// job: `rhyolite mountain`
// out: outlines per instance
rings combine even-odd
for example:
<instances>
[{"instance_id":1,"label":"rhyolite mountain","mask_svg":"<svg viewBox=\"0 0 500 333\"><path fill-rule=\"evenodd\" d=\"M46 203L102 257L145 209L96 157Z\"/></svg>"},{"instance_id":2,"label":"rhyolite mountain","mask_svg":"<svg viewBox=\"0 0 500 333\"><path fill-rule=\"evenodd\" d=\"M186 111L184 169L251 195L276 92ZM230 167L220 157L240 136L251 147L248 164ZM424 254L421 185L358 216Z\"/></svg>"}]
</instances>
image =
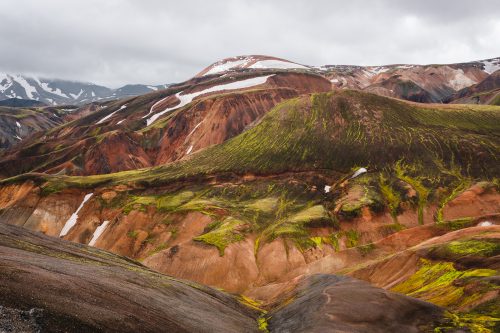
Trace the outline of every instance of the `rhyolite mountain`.
<instances>
[{"instance_id":1,"label":"rhyolite mountain","mask_svg":"<svg viewBox=\"0 0 500 333\"><path fill-rule=\"evenodd\" d=\"M102 282L119 287L135 282L135 276L109 273L111 262L86 268L86 262L60 253L77 248L115 262L119 258L101 250L138 260L151 271L222 289L255 308L254 314L241 308L218 324L252 321L254 330L277 332L323 332L327 330L353 332L495 332L499 330L500 208L500 107L493 105L419 103L387 96L384 89L400 87L399 92L430 99L459 91L461 86L449 82L461 74L479 83L487 79L495 61L463 64L382 69L372 76L389 82L373 91L359 86L339 86L342 77L356 79L343 67L314 68L271 57L252 56L226 59L209 66L193 78L160 91L108 102L94 111L46 131L37 132L3 154L0 161L0 221L9 242L0 253L7 253L12 269L5 276L7 296L0 302L15 314L71 297L57 292L42 294L53 300L38 303L24 293L28 285L38 286L56 266L61 268L49 278L59 282L59 274L83 281L92 275L105 276L89 292L103 289ZM95 312L54 306L44 313L88 319L85 323L101 323L90 315ZM37 263L31 256L44 259L26 274L17 273L26 262ZM99 299L111 308L121 305L101 294ZM197 327L175 326L172 331L196 331ZM157 285L148 291L149 300L156 299ZM186 289L190 302L202 296ZM85 283L63 281L61 288ZM161 315L177 316L169 306ZM428 79L417 80L421 72L428 73ZM45 241L57 248L48 250ZM247 331L245 325L235 331Z\"/></svg>"},{"instance_id":2,"label":"rhyolite mountain","mask_svg":"<svg viewBox=\"0 0 500 333\"><path fill-rule=\"evenodd\" d=\"M42 102L49 105L56 105L73 104L80 105L92 102L120 98L137 95L166 88L168 84L160 85L127 85L117 89L113 89L90 83L56 79L49 79L15 74L0 73L0 100L13 98L34 100Z\"/></svg>"},{"instance_id":3,"label":"rhyolite mountain","mask_svg":"<svg viewBox=\"0 0 500 333\"><path fill-rule=\"evenodd\" d=\"M500 105L500 70L497 70L482 81L474 85L462 89L456 93L448 97L446 101L457 104L481 104Z\"/></svg>"}]
</instances>

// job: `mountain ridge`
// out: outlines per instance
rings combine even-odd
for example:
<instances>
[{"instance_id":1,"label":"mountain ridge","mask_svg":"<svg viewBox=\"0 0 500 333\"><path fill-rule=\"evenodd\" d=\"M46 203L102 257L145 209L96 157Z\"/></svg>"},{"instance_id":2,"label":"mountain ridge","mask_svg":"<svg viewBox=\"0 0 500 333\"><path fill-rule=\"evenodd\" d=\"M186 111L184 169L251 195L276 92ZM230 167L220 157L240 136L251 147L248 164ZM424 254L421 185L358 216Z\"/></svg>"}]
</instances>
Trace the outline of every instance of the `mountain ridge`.
<instances>
[{"instance_id":1,"label":"mountain ridge","mask_svg":"<svg viewBox=\"0 0 500 333\"><path fill-rule=\"evenodd\" d=\"M76 81L57 79L49 79L26 75L14 74L0 73L0 100L12 98L30 99L40 101L49 105L76 104L81 105L87 103L127 97L154 91L168 87L168 84L158 85L129 84L119 88L113 89L91 83L80 82Z\"/></svg>"}]
</instances>

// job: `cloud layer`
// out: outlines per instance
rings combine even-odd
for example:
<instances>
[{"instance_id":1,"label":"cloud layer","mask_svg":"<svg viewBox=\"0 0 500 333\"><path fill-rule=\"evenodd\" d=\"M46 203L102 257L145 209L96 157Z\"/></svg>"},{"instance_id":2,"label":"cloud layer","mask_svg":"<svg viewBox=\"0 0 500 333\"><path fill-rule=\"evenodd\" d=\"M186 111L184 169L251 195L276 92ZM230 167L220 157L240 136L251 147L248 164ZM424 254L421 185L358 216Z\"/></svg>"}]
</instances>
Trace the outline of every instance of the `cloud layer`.
<instances>
[{"instance_id":1,"label":"cloud layer","mask_svg":"<svg viewBox=\"0 0 500 333\"><path fill-rule=\"evenodd\" d=\"M477 0L473 1L443 0L396 1L384 0L359 1L307 0L209 0L166 1L162 0L43 0L3 0L0 15L0 72L29 74L93 82L114 87L127 83L157 84L182 81L192 76L211 63L225 57L247 54L263 54L276 56L311 65L338 64L445 63L459 62L500 56L500 7L497 0Z\"/></svg>"}]
</instances>

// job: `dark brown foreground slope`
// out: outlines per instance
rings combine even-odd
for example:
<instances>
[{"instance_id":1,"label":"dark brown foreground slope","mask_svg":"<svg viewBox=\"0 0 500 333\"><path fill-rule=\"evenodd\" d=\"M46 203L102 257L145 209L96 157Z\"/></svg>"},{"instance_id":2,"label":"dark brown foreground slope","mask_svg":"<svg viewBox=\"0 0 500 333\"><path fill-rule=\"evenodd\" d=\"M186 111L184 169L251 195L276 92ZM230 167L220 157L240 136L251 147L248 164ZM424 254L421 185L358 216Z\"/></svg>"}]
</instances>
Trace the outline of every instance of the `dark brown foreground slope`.
<instances>
[{"instance_id":1,"label":"dark brown foreground slope","mask_svg":"<svg viewBox=\"0 0 500 333\"><path fill-rule=\"evenodd\" d=\"M175 279L156 273L133 261L90 247L64 241L5 224L0 224L0 305L16 309L31 310L38 313L37 324L42 332L200 332L257 332L257 320L258 312L245 307L234 298L222 292L190 282Z\"/></svg>"},{"instance_id":2,"label":"dark brown foreground slope","mask_svg":"<svg viewBox=\"0 0 500 333\"><path fill-rule=\"evenodd\" d=\"M329 332L431 332L449 321L442 308L420 300L374 287L365 282L349 277L324 274L303 277L295 280L269 307L269 313L258 308L258 303L244 297L235 297L208 287L156 273L133 261L98 249L53 238L11 225L0 224L0 331L47 332L255 332Z\"/></svg>"}]
</instances>

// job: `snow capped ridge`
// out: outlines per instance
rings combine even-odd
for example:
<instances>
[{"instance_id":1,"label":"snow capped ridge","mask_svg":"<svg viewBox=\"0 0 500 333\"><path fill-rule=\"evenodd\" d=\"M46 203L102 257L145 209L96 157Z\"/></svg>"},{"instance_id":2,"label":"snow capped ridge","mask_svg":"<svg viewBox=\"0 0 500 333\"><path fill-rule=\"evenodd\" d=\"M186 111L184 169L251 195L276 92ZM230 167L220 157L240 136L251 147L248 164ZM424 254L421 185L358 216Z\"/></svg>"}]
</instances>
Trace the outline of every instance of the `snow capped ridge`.
<instances>
[{"instance_id":1,"label":"snow capped ridge","mask_svg":"<svg viewBox=\"0 0 500 333\"><path fill-rule=\"evenodd\" d=\"M198 76L202 76L221 73L239 69L312 69L312 67L298 64L294 62L283 59L268 56L254 55L250 55L248 56L239 56L220 60L203 70Z\"/></svg>"},{"instance_id":2,"label":"snow capped ridge","mask_svg":"<svg viewBox=\"0 0 500 333\"><path fill-rule=\"evenodd\" d=\"M169 86L167 84L155 86L151 85L127 85L117 89L113 89L91 83L56 79L49 79L28 75L0 73L0 100L13 98L37 100L52 105L77 104L83 104L96 101L139 95L163 89Z\"/></svg>"}]
</instances>

